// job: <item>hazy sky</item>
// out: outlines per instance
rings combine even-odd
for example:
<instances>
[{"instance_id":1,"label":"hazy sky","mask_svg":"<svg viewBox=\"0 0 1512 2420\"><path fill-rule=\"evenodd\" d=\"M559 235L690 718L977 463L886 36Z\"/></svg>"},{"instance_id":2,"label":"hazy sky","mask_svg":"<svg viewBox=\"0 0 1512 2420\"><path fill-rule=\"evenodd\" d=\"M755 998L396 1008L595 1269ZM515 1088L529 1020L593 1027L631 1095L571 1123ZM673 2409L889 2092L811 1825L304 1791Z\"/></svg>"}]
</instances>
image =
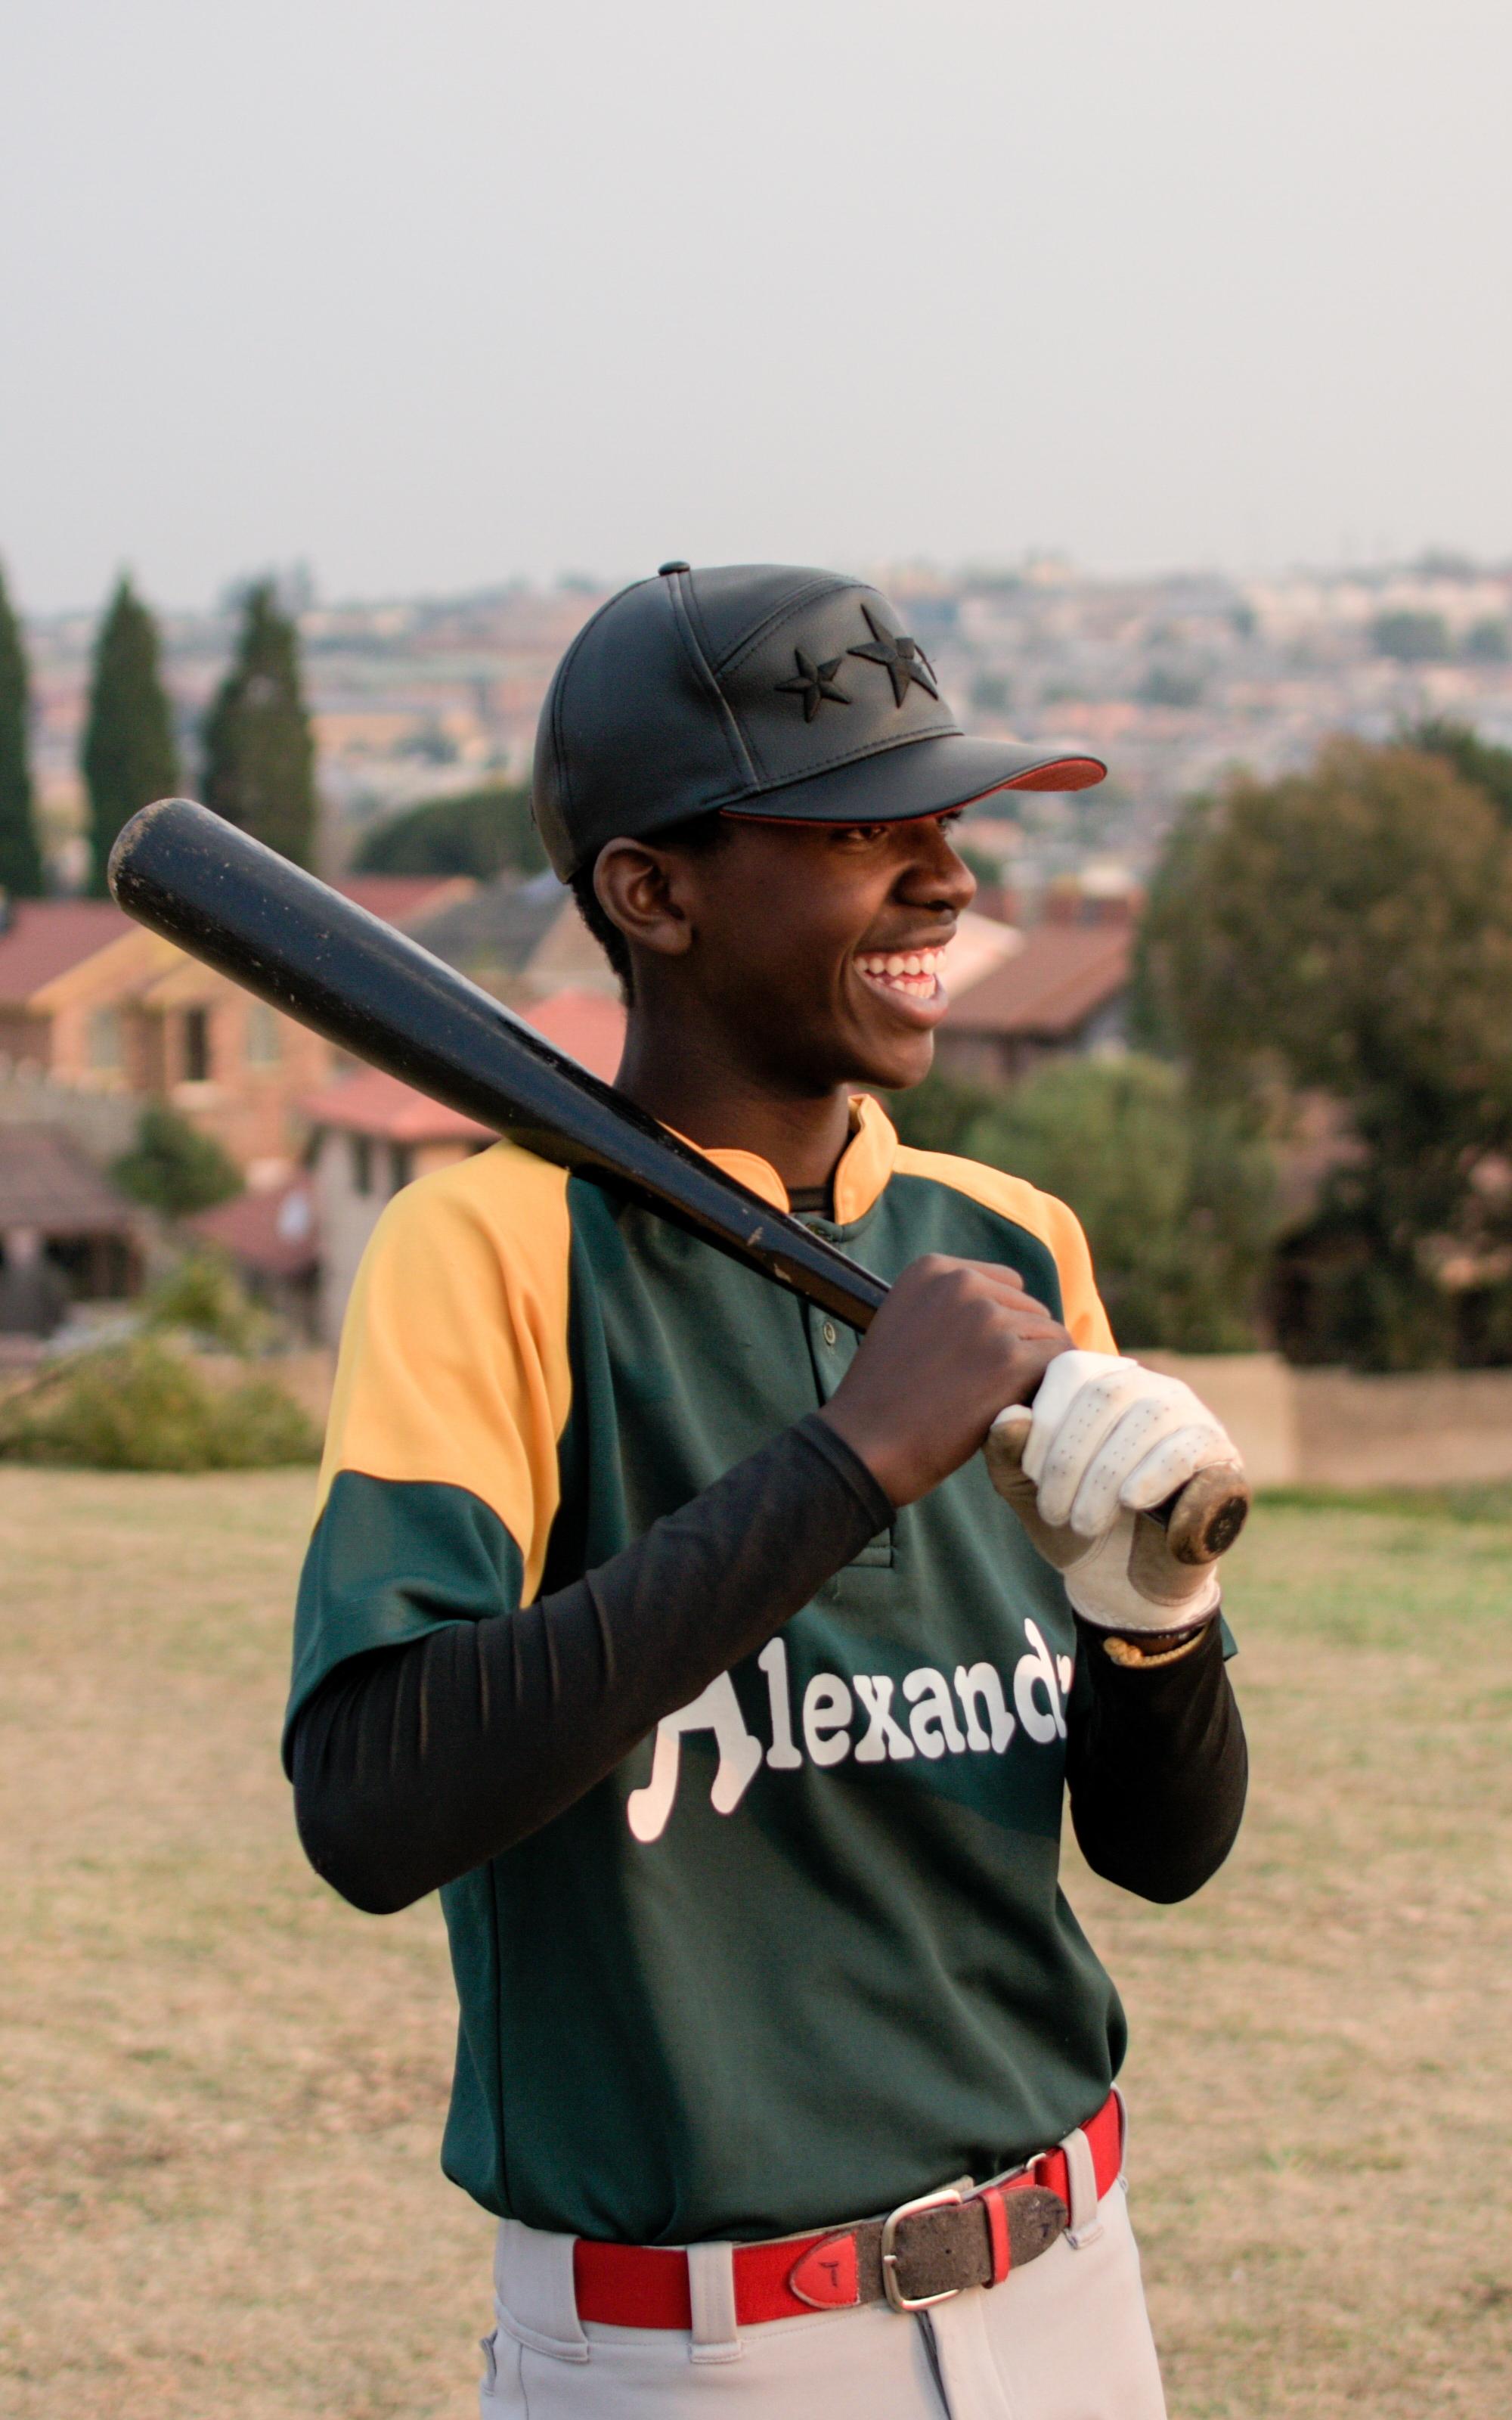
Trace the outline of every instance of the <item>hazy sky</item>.
<instances>
[{"instance_id":1,"label":"hazy sky","mask_svg":"<svg viewBox=\"0 0 1512 2420\"><path fill-rule=\"evenodd\" d=\"M1196 561L1256 567L1444 545L1512 554L1512 9L1498 0L9 0L0 66L0 556L32 611L93 600L123 564L163 603L197 603L251 567L305 558L326 597L452 589L579 568L629 578L671 555L854 565L906 556L1004 560L1038 545L1106 568Z\"/></svg>"}]
</instances>

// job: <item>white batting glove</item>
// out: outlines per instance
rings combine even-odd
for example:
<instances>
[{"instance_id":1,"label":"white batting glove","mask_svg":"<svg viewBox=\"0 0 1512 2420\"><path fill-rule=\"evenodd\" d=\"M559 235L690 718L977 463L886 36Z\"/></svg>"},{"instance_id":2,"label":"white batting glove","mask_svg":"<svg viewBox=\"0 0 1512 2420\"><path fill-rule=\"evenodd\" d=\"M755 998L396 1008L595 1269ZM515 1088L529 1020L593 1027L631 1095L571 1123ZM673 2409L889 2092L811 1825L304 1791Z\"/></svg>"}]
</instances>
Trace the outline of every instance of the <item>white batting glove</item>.
<instances>
[{"instance_id":1,"label":"white batting glove","mask_svg":"<svg viewBox=\"0 0 1512 2420\"><path fill-rule=\"evenodd\" d=\"M1241 1457L1227 1432L1186 1384L1120 1357L1072 1350L1049 1364L1031 1412L1011 1406L995 1423L985 1449L992 1477L1042 1555L1061 1572L1071 1604L1085 1620L1111 1632L1172 1634L1194 1629L1211 1618L1220 1596L1216 1563L1191 1567L1174 1559L1160 1524L1139 1516L1163 1503L1199 1471L1216 1466L1241 1470Z\"/></svg>"}]
</instances>

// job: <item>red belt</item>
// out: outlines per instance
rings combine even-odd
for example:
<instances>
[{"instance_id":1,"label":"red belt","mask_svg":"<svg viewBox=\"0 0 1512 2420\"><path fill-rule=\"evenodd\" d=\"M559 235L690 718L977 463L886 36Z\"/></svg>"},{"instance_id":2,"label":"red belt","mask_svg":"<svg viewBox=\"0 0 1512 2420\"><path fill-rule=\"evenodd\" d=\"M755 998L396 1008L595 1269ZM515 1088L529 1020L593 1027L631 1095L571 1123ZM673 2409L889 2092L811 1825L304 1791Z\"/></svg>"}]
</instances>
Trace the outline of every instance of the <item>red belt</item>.
<instances>
[{"instance_id":1,"label":"red belt","mask_svg":"<svg viewBox=\"0 0 1512 2420\"><path fill-rule=\"evenodd\" d=\"M919 2309L975 2285L995 2285L1050 2245L1068 2226L1072 2191L1066 2152L1058 2147L1040 2155L1014 2175L964 2195L954 2187L904 2205L883 2221L733 2247L736 2324L742 2327L886 2298L899 2310ZM573 2250L579 2319L607 2325L689 2331L693 2322L687 2252L578 2240ZM1113 2094L1085 2127L1099 2199L1112 2187L1121 2166L1122 2125L1118 2097Z\"/></svg>"}]
</instances>

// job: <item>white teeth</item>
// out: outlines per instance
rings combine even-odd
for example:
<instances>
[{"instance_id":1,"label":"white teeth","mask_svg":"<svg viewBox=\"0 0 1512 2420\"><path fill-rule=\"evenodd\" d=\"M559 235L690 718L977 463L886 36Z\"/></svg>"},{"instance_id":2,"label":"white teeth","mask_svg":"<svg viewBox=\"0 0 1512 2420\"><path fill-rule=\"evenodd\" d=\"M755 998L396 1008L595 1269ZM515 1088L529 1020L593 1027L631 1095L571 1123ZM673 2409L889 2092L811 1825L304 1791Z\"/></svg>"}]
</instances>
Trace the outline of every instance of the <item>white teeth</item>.
<instances>
[{"instance_id":1,"label":"white teeth","mask_svg":"<svg viewBox=\"0 0 1512 2420\"><path fill-rule=\"evenodd\" d=\"M938 971L945 954L943 946L907 952L858 954L856 963L863 974L891 991L922 1000L933 998L938 990Z\"/></svg>"}]
</instances>

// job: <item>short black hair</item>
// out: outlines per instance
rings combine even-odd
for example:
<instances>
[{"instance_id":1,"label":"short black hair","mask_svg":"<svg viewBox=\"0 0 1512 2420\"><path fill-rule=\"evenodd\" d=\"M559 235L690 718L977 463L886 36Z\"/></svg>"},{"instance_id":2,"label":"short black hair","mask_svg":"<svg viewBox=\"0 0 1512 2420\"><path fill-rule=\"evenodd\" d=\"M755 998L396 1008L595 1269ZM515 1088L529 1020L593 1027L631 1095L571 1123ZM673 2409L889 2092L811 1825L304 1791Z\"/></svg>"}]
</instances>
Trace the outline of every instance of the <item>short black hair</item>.
<instances>
[{"instance_id":1,"label":"short black hair","mask_svg":"<svg viewBox=\"0 0 1512 2420\"><path fill-rule=\"evenodd\" d=\"M590 934L604 952L618 981L626 1006L634 998L632 959L626 939L603 908L594 888L595 858L572 875L569 885L578 909ZM710 854L730 838L730 823L719 812L710 812L687 818L645 836L649 845L676 847L691 854Z\"/></svg>"}]
</instances>

